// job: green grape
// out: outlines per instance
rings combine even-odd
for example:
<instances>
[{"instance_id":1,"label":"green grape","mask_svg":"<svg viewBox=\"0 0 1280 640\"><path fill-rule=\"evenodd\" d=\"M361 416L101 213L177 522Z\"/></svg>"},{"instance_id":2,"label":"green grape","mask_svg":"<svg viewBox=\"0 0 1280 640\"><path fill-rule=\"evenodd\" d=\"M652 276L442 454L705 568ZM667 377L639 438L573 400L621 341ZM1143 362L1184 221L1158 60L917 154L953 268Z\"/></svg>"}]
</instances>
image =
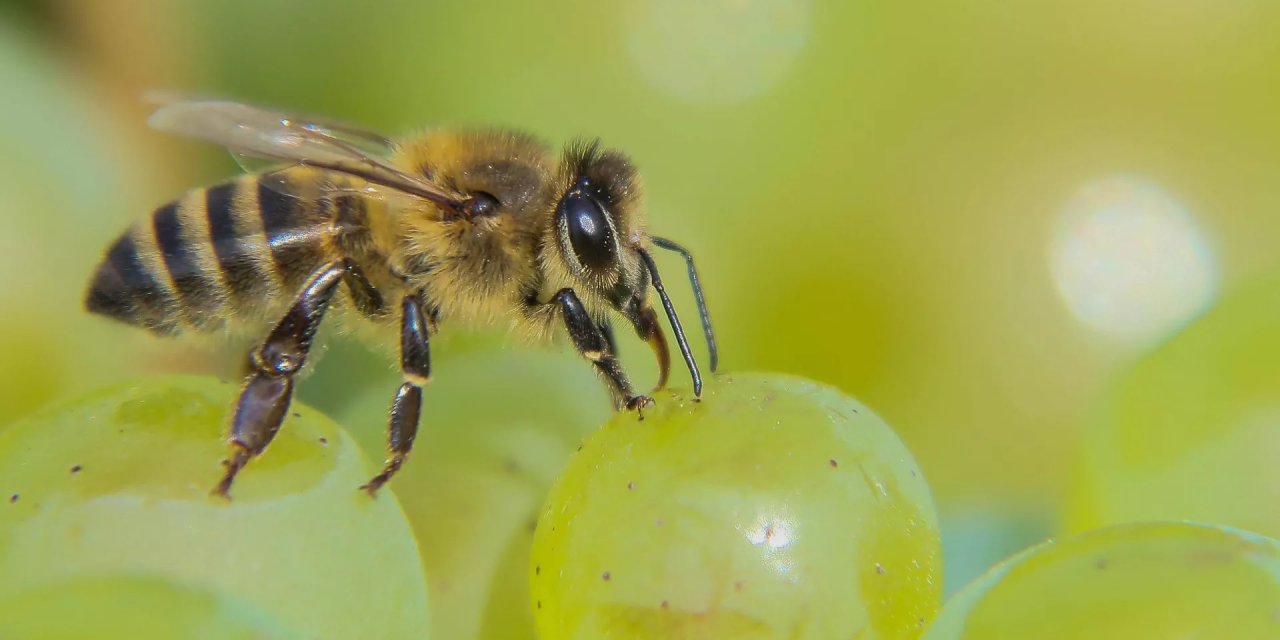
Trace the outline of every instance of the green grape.
<instances>
[{"instance_id":1,"label":"green grape","mask_svg":"<svg viewBox=\"0 0 1280 640\"><path fill-rule=\"evenodd\" d=\"M25 640L170 640L178 638L189 640L300 640L306 636L283 626L253 605L235 597L152 578L129 576L75 578L22 591L0 601L0 638L21 638Z\"/></svg>"},{"instance_id":2,"label":"green grape","mask_svg":"<svg viewBox=\"0 0 1280 640\"><path fill-rule=\"evenodd\" d=\"M1146 638L1271 638L1280 633L1280 542L1244 531L1224 527L1186 523L1134 523L1094 531L1040 544L997 565L951 598L924 636L925 640L1033 638L1043 640L1087 638L1091 640Z\"/></svg>"},{"instance_id":3,"label":"green grape","mask_svg":"<svg viewBox=\"0 0 1280 640\"><path fill-rule=\"evenodd\" d=\"M532 528L545 495L582 438L606 420L611 412L607 393L587 362L570 351L522 348L457 353L449 344L433 362L434 378L425 391L421 426L410 461L388 486L399 497L419 542L433 608L432 637L453 639L488 638L534 638L527 577ZM346 425L365 424L356 434L369 452L385 447L385 420L389 401L400 379L395 373L333 413ZM457 340L459 333L444 333L441 342ZM637 362L637 382L644 380L642 362Z\"/></svg>"},{"instance_id":4,"label":"green grape","mask_svg":"<svg viewBox=\"0 0 1280 640\"><path fill-rule=\"evenodd\" d=\"M1280 509L1275 508L1280 487L1280 466L1275 461L1280 442L1280 279L1280 272L1238 291L1130 369L1117 380L1086 429L1070 497L1067 523L1075 531L1119 522L1186 519L1218 523L1280 537Z\"/></svg>"},{"instance_id":5,"label":"green grape","mask_svg":"<svg viewBox=\"0 0 1280 640\"><path fill-rule=\"evenodd\" d=\"M890 428L866 407L834 390L801 379L777 375L745 374L710 379L700 402L681 392L662 393L640 422L634 413L621 413L584 443L552 490L537 524L530 573L535 620L543 640L579 638L916 638L937 609L941 584L937 521L929 490L910 453Z\"/></svg>"},{"instance_id":6,"label":"green grape","mask_svg":"<svg viewBox=\"0 0 1280 640\"><path fill-rule=\"evenodd\" d=\"M31 417L0 430L0 510L0 598L65 578L112 573L151 575L234 595L268 612L289 627L320 638L424 637L428 622L425 585L415 541L394 495L373 500L356 488L374 472L357 445L329 419L298 403L270 448L238 477L231 502L209 495L221 472L219 462L228 454L224 431L236 386L201 377L173 376L113 387Z\"/></svg>"}]
</instances>

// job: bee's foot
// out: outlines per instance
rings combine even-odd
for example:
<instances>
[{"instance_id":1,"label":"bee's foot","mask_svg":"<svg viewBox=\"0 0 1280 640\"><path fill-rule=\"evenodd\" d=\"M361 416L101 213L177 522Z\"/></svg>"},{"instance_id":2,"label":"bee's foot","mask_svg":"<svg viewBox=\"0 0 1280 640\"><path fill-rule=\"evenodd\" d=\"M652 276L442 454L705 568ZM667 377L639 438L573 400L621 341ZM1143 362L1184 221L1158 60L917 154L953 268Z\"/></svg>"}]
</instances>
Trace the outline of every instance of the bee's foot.
<instances>
[{"instance_id":1,"label":"bee's foot","mask_svg":"<svg viewBox=\"0 0 1280 640\"><path fill-rule=\"evenodd\" d=\"M372 498L376 498L378 490L385 484L388 478L387 478L380 474L365 484L360 486L359 489L365 492Z\"/></svg>"},{"instance_id":2,"label":"bee's foot","mask_svg":"<svg viewBox=\"0 0 1280 640\"><path fill-rule=\"evenodd\" d=\"M210 496L223 499L229 502L231 501L230 491L230 483L224 479L215 488L210 491Z\"/></svg>"},{"instance_id":3,"label":"bee's foot","mask_svg":"<svg viewBox=\"0 0 1280 640\"><path fill-rule=\"evenodd\" d=\"M635 410L640 421L644 419L643 413L644 409L652 406L656 403L653 398L648 396L639 395L631 397L626 400L625 407L628 410Z\"/></svg>"},{"instance_id":4,"label":"bee's foot","mask_svg":"<svg viewBox=\"0 0 1280 640\"><path fill-rule=\"evenodd\" d=\"M382 488L396 473L401 467L406 457L406 454L400 454L394 456L387 461L382 471L368 482L359 488L364 491L372 498L376 498L378 490Z\"/></svg>"},{"instance_id":5,"label":"bee's foot","mask_svg":"<svg viewBox=\"0 0 1280 640\"><path fill-rule=\"evenodd\" d=\"M212 496L219 497L229 501L231 500L230 489L236 476L239 472L247 463L251 457L248 451L238 447L233 457L222 461L222 464L225 469L224 476L211 492Z\"/></svg>"}]
</instances>

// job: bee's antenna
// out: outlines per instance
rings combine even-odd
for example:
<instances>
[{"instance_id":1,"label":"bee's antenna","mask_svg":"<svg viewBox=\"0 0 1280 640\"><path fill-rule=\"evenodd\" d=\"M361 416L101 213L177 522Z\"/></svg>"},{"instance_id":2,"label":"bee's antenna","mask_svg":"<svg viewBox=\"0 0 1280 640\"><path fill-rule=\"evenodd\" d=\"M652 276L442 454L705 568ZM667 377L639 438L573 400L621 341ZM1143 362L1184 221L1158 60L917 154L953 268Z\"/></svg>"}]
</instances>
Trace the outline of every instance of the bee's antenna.
<instances>
[{"instance_id":1,"label":"bee's antenna","mask_svg":"<svg viewBox=\"0 0 1280 640\"><path fill-rule=\"evenodd\" d=\"M701 376L674 308L664 288L658 273L656 264L649 253L643 249L637 249L651 277L652 284L659 296L673 331L676 341L688 368L692 378L695 396L700 396L702 385Z\"/></svg>"},{"instance_id":2,"label":"bee's antenna","mask_svg":"<svg viewBox=\"0 0 1280 640\"><path fill-rule=\"evenodd\" d=\"M687 264L689 277L709 351L710 369L713 373L718 369L718 350L708 310L692 256L687 250L680 245L668 239L657 237L651 237L652 242L655 246L678 253L684 258Z\"/></svg>"}]
</instances>

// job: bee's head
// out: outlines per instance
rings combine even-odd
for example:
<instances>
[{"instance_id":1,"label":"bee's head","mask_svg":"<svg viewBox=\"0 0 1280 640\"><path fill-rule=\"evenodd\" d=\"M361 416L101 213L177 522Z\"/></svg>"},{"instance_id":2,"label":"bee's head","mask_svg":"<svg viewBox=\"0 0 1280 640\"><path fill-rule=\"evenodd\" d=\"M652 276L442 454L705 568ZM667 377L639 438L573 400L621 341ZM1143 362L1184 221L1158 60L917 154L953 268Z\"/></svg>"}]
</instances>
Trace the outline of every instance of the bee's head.
<instances>
[{"instance_id":1,"label":"bee's head","mask_svg":"<svg viewBox=\"0 0 1280 640\"><path fill-rule=\"evenodd\" d=\"M678 320L664 292L654 262L646 249L653 241L645 230L640 210L641 184L635 168L621 152L600 149L598 141L571 144L566 150L561 168L561 192L554 209L553 240L545 243L555 250L544 252L544 261L552 261L582 298L593 300L596 307L607 306L620 313L630 321L639 336L650 344L660 361L660 387L666 382L669 360L665 338L648 295L651 286L658 292L682 352L694 378L695 392L700 391L700 379ZM714 345L704 311L703 317L713 351Z\"/></svg>"},{"instance_id":2,"label":"bee's head","mask_svg":"<svg viewBox=\"0 0 1280 640\"><path fill-rule=\"evenodd\" d=\"M637 172L624 155L612 150L602 151L597 141L571 144L566 150L561 168L561 191L555 207L553 230L556 252L574 287L590 297L604 300L620 310L630 296L643 298L648 284L642 262L636 252L646 240L639 213L640 185Z\"/></svg>"}]
</instances>

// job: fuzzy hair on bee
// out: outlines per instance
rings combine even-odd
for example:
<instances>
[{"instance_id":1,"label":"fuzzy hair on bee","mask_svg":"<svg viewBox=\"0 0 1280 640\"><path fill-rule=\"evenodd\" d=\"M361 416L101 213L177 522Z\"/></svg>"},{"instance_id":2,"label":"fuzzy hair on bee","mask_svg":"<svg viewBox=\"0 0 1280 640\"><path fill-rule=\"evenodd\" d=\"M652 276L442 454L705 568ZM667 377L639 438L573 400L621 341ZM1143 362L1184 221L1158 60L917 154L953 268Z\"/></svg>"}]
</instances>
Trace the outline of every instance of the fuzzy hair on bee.
<instances>
[{"instance_id":1,"label":"fuzzy hair on bee","mask_svg":"<svg viewBox=\"0 0 1280 640\"><path fill-rule=\"evenodd\" d=\"M235 405L228 438L231 455L214 493L226 497L237 474L266 448L285 419L296 383L323 318L330 312L397 337L403 382L393 395L389 412L388 456L380 473L361 488L373 495L402 467L412 448L422 407L422 387L431 379L429 337L442 326L503 324L535 341L563 335L600 375L619 409L642 413L654 400L637 392L618 361L610 327L615 318L626 322L653 350L659 365L658 389L666 383L670 366L667 339L650 294L656 294L698 395L702 376L650 252L652 246L676 252L685 259L714 372L718 354L698 275L690 253L672 241L649 234L643 216L641 178L627 156L594 140L573 141L560 153L530 134L505 130L429 130L394 140L352 126L303 118L229 101L187 100L160 105L149 121L155 129L219 143L238 157L272 164L221 184L193 190L158 209L120 236L106 251L85 295L87 310L160 334L208 333L241 325L271 324L268 334L248 352L248 373Z\"/></svg>"}]
</instances>

